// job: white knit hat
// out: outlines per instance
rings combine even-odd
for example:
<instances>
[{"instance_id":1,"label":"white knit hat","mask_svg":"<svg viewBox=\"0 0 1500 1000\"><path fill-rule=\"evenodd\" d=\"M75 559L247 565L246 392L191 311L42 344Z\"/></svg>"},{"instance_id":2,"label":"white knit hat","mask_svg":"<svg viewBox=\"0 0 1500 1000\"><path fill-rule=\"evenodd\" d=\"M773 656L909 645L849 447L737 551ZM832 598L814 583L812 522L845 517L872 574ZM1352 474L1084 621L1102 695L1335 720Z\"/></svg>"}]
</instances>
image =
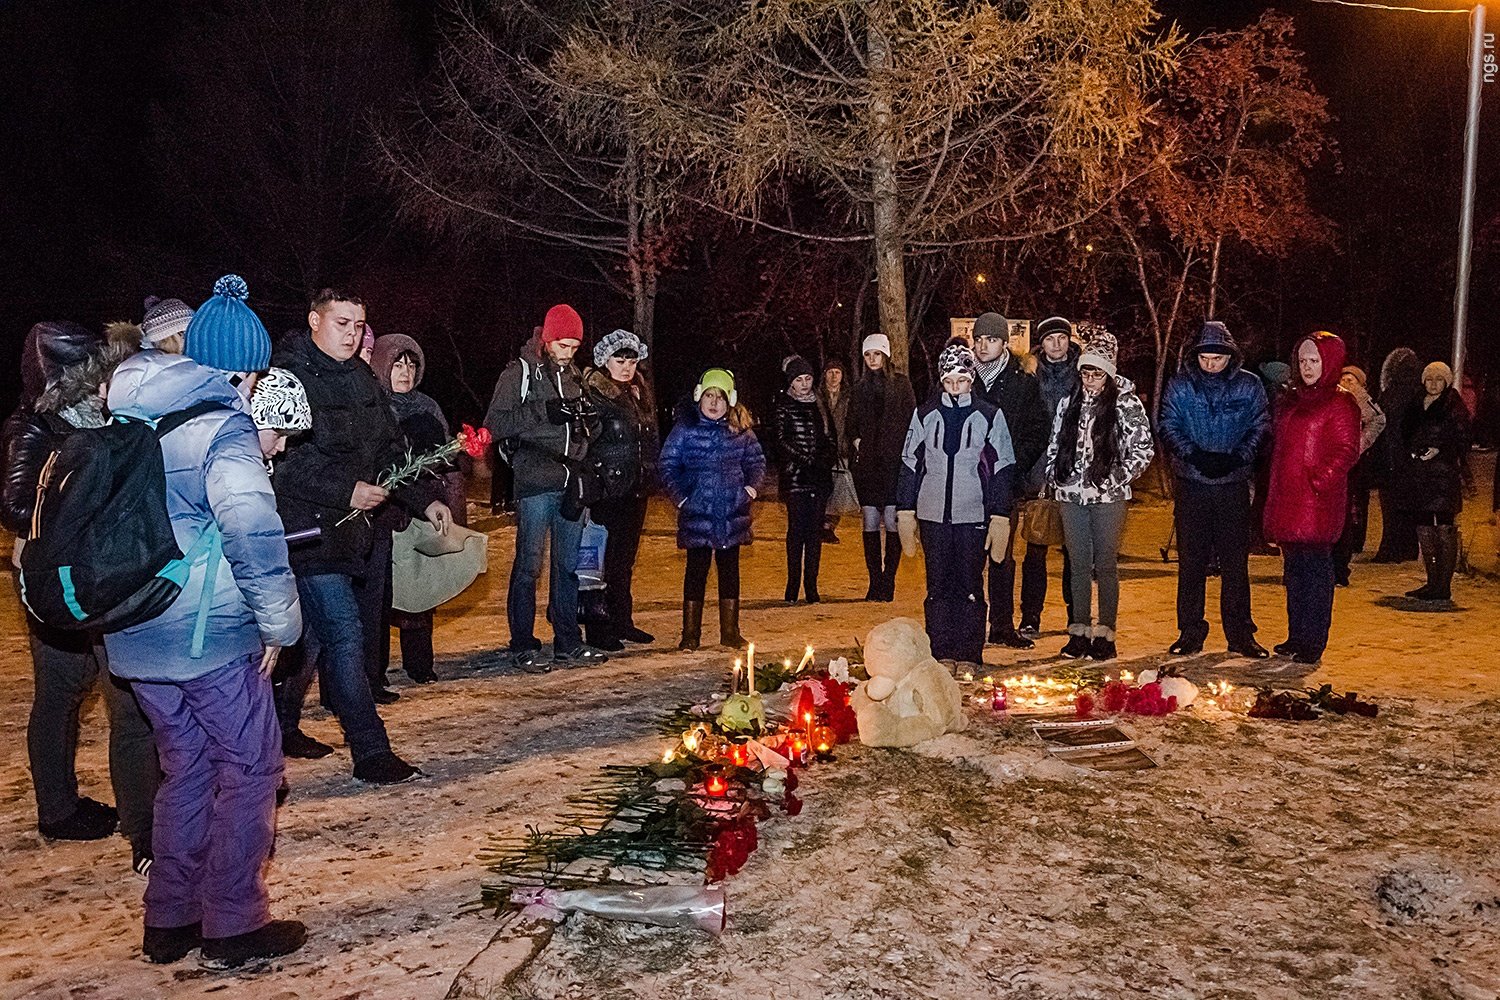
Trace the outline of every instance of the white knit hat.
<instances>
[{"instance_id":1,"label":"white knit hat","mask_svg":"<svg viewBox=\"0 0 1500 1000\"><path fill-rule=\"evenodd\" d=\"M1089 366L1102 370L1112 377L1117 374L1118 345L1115 336L1102 326L1094 325L1086 331L1082 352L1078 361L1078 368Z\"/></svg>"},{"instance_id":2,"label":"white knit hat","mask_svg":"<svg viewBox=\"0 0 1500 1000\"><path fill-rule=\"evenodd\" d=\"M881 352L889 358L891 354L891 346L888 336L877 332L866 337L863 342L861 352L865 353L873 350Z\"/></svg>"}]
</instances>

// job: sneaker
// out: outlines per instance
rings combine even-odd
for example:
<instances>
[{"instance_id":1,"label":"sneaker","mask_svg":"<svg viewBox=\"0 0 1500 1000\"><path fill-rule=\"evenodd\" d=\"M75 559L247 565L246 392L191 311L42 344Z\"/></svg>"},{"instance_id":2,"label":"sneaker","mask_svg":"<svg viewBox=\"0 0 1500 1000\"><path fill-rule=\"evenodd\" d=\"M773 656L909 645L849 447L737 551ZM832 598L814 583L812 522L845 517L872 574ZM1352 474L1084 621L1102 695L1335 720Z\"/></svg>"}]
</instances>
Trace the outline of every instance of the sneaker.
<instances>
[{"instance_id":1,"label":"sneaker","mask_svg":"<svg viewBox=\"0 0 1500 1000\"><path fill-rule=\"evenodd\" d=\"M333 754L333 747L307 735L298 728L282 734L282 749L285 757L296 759L318 759Z\"/></svg>"},{"instance_id":2,"label":"sneaker","mask_svg":"<svg viewBox=\"0 0 1500 1000\"><path fill-rule=\"evenodd\" d=\"M1082 659L1090 656L1091 646L1088 636L1072 634L1066 644L1060 652L1061 656L1071 659Z\"/></svg>"},{"instance_id":3,"label":"sneaker","mask_svg":"<svg viewBox=\"0 0 1500 1000\"><path fill-rule=\"evenodd\" d=\"M552 661L540 648L523 650L514 654L513 659L514 665L523 671L530 674L541 674L549 672L552 667Z\"/></svg>"},{"instance_id":4,"label":"sneaker","mask_svg":"<svg viewBox=\"0 0 1500 1000\"><path fill-rule=\"evenodd\" d=\"M1022 638L1033 641L1039 639L1042 635L1039 622L1031 622L1023 621L1017 630L1017 634Z\"/></svg>"},{"instance_id":5,"label":"sneaker","mask_svg":"<svg viewBox=\"0 0 1500 1000\"><path fill-rule=\"evenodd\" d=\"M598 665L607 662L609 658L605 653L587 645L581 645L570 651L554 654L554 662L566 665Z\"/></svg>"},{"instance_id":6,"label":"sneaker","mask_svg":"<svg viewBox=\"0 0 1500 1000\"><path fill-rule=\"evenodd\" d=\"M373 699L376 703L382 705L392 704L400 700L401 695L397 692L386 687L379 687L372 690Z\"/></svg>"},{"instance_id":7,"label":"sneaker","mask_svg":"<svg viewBox=\"0 0 1500 1000\"><path fill-rule=\"evenodd\" d=\"M996 644L1015 649L1030 649L1034 647L1034 642L1030 639L1024 637L1012 628L1000 626L990 629L988 640L990 644Z\"/></svg>"},{"instance_id":8,"label":"sneaker","mask_svg":"<svg viewBox=\"0 0 1500 1000\"><path fill-rule=\"evenodd\" d=\"M157 964L169 964L179 961L201 945L201 922L174 928L159 928L145 926L142 945L142 952L147 961Z\"/></svg>"},{"instance_id":9,"label":"sneaker","mask_svg":"<svg viewBox=\"0 0 1500 1000\"><path fill-rule=\"evenodd\" d=\"M1097 636L1091 640L1088 657L1097 661L1108 661L1116 658L1118 654L1115 640Z\"/></svg>"},{"instance_id":10,"label":"sneaker","mask_svg":"<svg viewBox=\"0 0 1500 1000\"><path fill-rule=\"evenodd\" d=\"M229 937L202 939L200 965L209 970L224 970L238 968L248 963L262 961L292 953L301 948L306 939L306 928L300 921L272 921L255 931Z\"/></svg>"},{"instance_id":11,"label":"sneaker","mask_svg":"<svg viewBox=\"0 0 1500 1000\"><path fill-rule=\"evenodd\" d=\"M655 637L651 634L635 626L631 626L621 631L620 636L625 642L647 645L651 644L655 642Z\"/></svg>"},{"instance_id":12,"label":"sneaker","mask_svg":"<svg viewBox=\"0 0 1500 1000\"><path fill-rule=\"evenodd\" d=\"M153 856L150 850L143 850L139 848L133 848L131 870L135 875L143 880L147 880L149 871L153 863Z\"/></svg>"},{"instance_id":13,"label":"sneaker","mask_svg":"<svg viewBox=\"0 0 1500 1000\"><path fill-rule=\"evenodd\" d=\"M394 752L388 751L354 764L353 775L356 780L372 784L388 785L406 782L422 775L419 769L398 757Z\"/></svg>"},{"instance_id":14,"label":"sneaker","mask_svg":"<svg viewBox=\"0 0 1500 1000\"><path fill-rule=\"evenodd\" d=\"M102 840L112 835L118 826L118 817L115 809L85 798L68 818L58 822L38 825L38 829L42 836L51 840L84 841Z\"/></svg>"}]
</instances>

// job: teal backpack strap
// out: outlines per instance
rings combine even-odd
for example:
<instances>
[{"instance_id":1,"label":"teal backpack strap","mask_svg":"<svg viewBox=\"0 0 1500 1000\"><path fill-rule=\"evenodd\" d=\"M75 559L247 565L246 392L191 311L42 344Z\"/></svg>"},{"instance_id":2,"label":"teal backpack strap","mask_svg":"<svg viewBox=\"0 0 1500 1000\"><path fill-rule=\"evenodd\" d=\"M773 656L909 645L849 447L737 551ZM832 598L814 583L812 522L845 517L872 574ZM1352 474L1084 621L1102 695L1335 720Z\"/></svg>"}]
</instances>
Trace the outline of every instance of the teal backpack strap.
<instances>
[{"instance_id":1,"label":"teal backpack strap","mask_svg":"<svg viewBox=\"0 0 1500 1000\"><path fill-rule=\"evenodd\" d=\"M215 594L215 586L219 564L223 555L223 541L222 534L216 523L209 523L184 558L191 565L200 553L206 553L204 576L190 654L193 659L201 658L204 650L208 620Z\"/></svg>"}]
</instances>

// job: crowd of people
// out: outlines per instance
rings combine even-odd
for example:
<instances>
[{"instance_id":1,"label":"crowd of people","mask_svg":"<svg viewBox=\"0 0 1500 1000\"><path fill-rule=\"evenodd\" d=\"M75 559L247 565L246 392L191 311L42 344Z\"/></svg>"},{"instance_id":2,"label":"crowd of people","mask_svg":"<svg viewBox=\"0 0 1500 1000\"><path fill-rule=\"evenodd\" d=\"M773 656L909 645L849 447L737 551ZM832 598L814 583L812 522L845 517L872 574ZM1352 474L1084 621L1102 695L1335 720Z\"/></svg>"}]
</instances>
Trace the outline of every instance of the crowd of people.
<instances>
[{"instance_id":1,"label":"crowd of people","mask_svg":"<svg viewBox=\"0 0 1500 1000\"><path fill-rule=\"evenodd\" d=\"M636 621L631 586L651 495L671 503L685 560L678 650L700 649L710 568L716 571L719 645L740 647L741 554L773 465L785 516L786 604L819 603L822 549L857 512L871 602L892 602L901 558L924 557L924 611L934 657L980 664L986 644L1028 650L1041 638L1050 549L1060 548L1069 659L1113 660L1120 614L1119 553L1132 487L1162 450L1170 462L1178 567L1176 656L1201 653L1207 640L1206 578L1220 575L1220 625L1232 654L1318 663L1327 644L1335 592L1364 543L1370 490L1379 488L1384 533L1375 560L1423 559L1428 581L1408 597L1433 602L1450 599L1469 440L1469 414L1441 361L1422 368L1404 347L1384 362L1375 394L1333 333L1299 338L1292 359L1251 369L1226 325L1208 321L1188 343L1162 398L1155 428L1132 382L1119 373L1117 339L1100 324L1052 316L1035 325L1029 350L1014 350L1006 318L988 312L938 354L935 388L920 401L882 333L864 338L859 375L792 355L770 419L758 428L729 369L705 369L661 436L643 339L623 329L596 338L586 371L577 361L588 337L579 312L562 303L549 310L520 354L499 376L485 420L514 495L515 537L506 601L509 660L524 672L604 662L612 652L656 642ZM163 613L104 634L44 617L27 601L35 686L27 737L40 833L49 839L99 840L119 830L132 846L132 869L146 877L144 954L171 963L200 948L203 964L223 969L297 950L306 928L271 916L262 870L272 846L286 758L319 758L336 751L300 729L312 680L342 729L356 780L392 785L421 775L395 751L378 707L400 697L388 684L390 629L398 630L402 667L416 684L434 681L433 616L392 607L392 539L415 519L444 536L466 520L465 478L452 464L385 488L383 475L409 455L452 440L443 408L419 390L427 364L421 345L403 334L374 336L359 296L328 288L311 297L306 325L274 343L232 274L196 310L177 299L149 299L140 324L112 324L104 337L72 322L37 323L23 345L23 401L4 425L3 523L17 536L15 564L26 601L27 544L40 542L62 446L122 420L152 426L161 451L167 516L183 556L176 595ZM115 808L80 794L75 771L80 708L96 684L104 691ZM1248 557L1265 545L1281 553L1289 635L1270 651L1257 642ZM605 530L600 600L580 600L579 556L589 525ZM538 581L549 549L545 646L536 632ZM69 607L85 620L64 571Z\"/></svg>"}]
</instances>

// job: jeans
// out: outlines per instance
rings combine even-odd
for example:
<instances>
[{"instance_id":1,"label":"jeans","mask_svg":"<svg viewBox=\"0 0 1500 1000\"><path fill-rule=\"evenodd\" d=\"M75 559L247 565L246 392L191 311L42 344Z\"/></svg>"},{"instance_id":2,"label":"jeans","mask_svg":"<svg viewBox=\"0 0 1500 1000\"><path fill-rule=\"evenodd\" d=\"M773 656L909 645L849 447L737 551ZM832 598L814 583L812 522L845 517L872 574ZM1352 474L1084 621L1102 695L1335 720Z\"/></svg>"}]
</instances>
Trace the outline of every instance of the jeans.
<instances>
[{"instance_id":1,"label":"jeans","mask_svg":"<svg viewBox=\"0 0 1500 1000\"><path fill-rule=\"evenodd\" d=\"M1226 638L1232 646L1251 639L1256 630L1251 611L1251 594L1248 567L1251 499L1249 482L1207 484L1178 477L1174 513L1179 560L1177 599L1178 632L1201 643L1210 629L1204 616L1206 581L1211 558L1217 554L1221 577L1220 620Z\"/></svg>"},{"instance_id":2,"label":"jeans","mask_svg":"<svg viewBox=\"0 0 1500 1000\"><path fill-rule=\"evenodd\" d=\"M711 560L716 563L718 576L718 600L737 600L740 596L740 546L725 549L693 548L687 550L687 564L683 593L685 602L702 602L705 597L708 574Z\"/></svg>"},{"instance_id":3,"label":"jeans","mask_svg":"<svg viewBox=\"0 0 1500 1000\"><path fill-rule=\"evenodd\" d=\"M135 682L142 709L153 725L165 775L157 797L153 864L144 898L146 926L162 928L180 927L201 921L204 938L223 938L256 930L270 921L268 895L262 873L275 839L275 796L283 778L284 764L270 681L260 673L258 656L252 654L190 682Z\"/></svg>"},{"instance_id":4,"label":"jeans","mask_svg":"<svg viewBox=\"0 0 1500 1000\"><path fill-rule=\"evenodd\" d=\"M976 663L982 662L986 606L984 593L983 564L988 557L984 549L987 531L985 524L954 524L918 521L926 571L927 596L924 605L925 624L934 659Z\"/></svg>"},{"instance_id":5,"label":"jeans","mask_svg":"<svg viewBox=\"0 0 1500 1000\"><path fill-rule=\"evenodd\" d=\"M548 535L551 539L549 609L554 639L554 651L559 655L574 652L582 643L578 617L578 583L577 568L583 528L582 519L571 521L561 516L562 491L521 498L517 502L517 532L515 554L508 588L507 607L511 652L539 649L541 644L535 636L536 588Z\"/></svg>"},{"instance_id":6,"label":"jeans","mask_svg":"<svg viewBox=\"0 0 1500 1000\"><path fill-rule=\"evenodd\" d=\"M828 497L820 492L789 492L785 496L788 520L786 540L787 574L785 596L788 601L796 600L800 588L804 586L806 595L810 600L818 597L818 581L821 559L823 523Z\"/></svg>"},{"instance_id":7,"label":"jeans","mask_svg":"<svg viewBox=\"0 0 1500 1000\"><path fill-rule=\"evenodd\" d=\"M1283 543L1284 580L1289 628L1288 643L1311 660L1320 658L1327 645L1331 622L1334 593L1334 574L1331 546Z\"/></svg>"},{"instance_id":8,"label":"jeans","mask_svg":"<svg viewBox=\"0 0 1500 1000\"><path fill-rule=\"evenodd\" d=\"M152 838L153 804L160 776L153 732L135 698L130 683L101 669L105 656L103 647L94 645L88 635L52 630L28 617L34 673L34 691L27 729L27 747L40 825L66 821L80 805L76 773L76 758L82 705L96 682L100 682L109 725L109 769L122 834L135 848L148 849Z\"/></svg>"},{"instance_id":9,"label":"jeans","mask_svg":"<svg viewBox=\"0 0 1500 1000\"><path fill-rule=\"evenodd\" d=\"M1021 623L1039 626L1048 591L1048 559L1049 547L1027 543L1026 552L1021 569ZM1062 591L1071 622L1071 561L1065 546L1060 546L1063 560L1062 581Z\"/></svg>"},{"instance_id":10,"label":"jeans","mask_svg":"<svg viewBox=\"0 0 1500 1000\"><path fill-rule=\"evenodd\" d=\"M275 696L276 709L284 733L298 730L303 702L315 671L319 673L329 702L342 727L355 764L390 751L390 744L384 724L378 714L366 669L366 639L352 577L342 574L319 574L297 578L305 626L304 647L306 654L299 670L278 684Z\"/></svg>"},{"instance_id":11,"label":"jeans","mask_svg":"<svg viewBox=\"0 0 1500 1000\"><path fill-rule=\"evenodd\" d=\"M883 525L887 532L893 533L897 531L897 508L893 505L882 508L865 506L861 508L863 532L878 532Z\"/></svg>"},{"instance_id":12,"label":"jeans","mask_svg":"<svg viewBox=\"0 0 1500 1000\"><path fill-rule=\"evenodd\" d=\"M1063 501L1061 509L1066 547L1073 561L1071 609L1068 632L1074 635L1094 635L1113 640L1117 621L1119 597L1118 552L1128 506L1125 501L1084 505ZM1099 605L1097 623L1092 619L1093 582L1097 579Z\"/></svg>"},{"instance_id":13,"label":"jeans","mask_svg":"<svg viewBox=\"0 0 1500 1000\"><path fill-rule=\"evenodd\" d=\"M605 527L608 532L604 566L605 598L610 628L613 632L634 628L632 583L634 570L644 526L647 508L647 498L634 496L599 502L591 508L590 515L595 522Z\"/></svg>"}]
</instances>

